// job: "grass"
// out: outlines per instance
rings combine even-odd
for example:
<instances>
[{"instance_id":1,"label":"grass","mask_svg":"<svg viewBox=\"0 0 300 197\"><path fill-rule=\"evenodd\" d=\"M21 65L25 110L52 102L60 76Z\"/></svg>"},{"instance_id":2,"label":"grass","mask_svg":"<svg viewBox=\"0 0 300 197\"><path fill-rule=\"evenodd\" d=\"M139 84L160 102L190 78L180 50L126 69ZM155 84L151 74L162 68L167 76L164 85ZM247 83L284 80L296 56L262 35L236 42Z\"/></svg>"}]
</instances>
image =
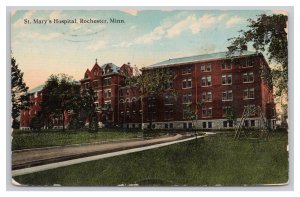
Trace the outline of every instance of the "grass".
<instances>
[{"instance_id":1,"label":"grass","mask_svg":"<svg viewBox=\"0 0 300 197\"><path fill-rule=\"evenodd\" d=\"M143 136L142 132L124 132L108 130L102 131L96 133L92 133L85 131L61 131L50 130L46 131L38 132L19 131L13 132L12 137L13 137L12 142L12 150L17 150L31 148L37 148L54 146L74 144L83 143L88 143L95 142L112 140L127 139L139 137Z\"/></svg>"},{"instance_id":2,"label":"grass","mask_svg":"<svg viewBox=\"0 0 300 197\"><path fill-rule=\"evenodd\" d=\"M59 184L65 186L109 186L137 184L147 186L172 186L176 185L183 186L213 186L218 184L228 186L232 186L266 184L287 183L288 179L288 152L286 151L287 141L287 133L276 133L270 140L266 141L241 140L237 141L233 141L231 136L220 134L208 137L203 140L198 139L161 148L114 157L55 169L16 177L15 180L22 184L38 186L49 186L55 184Z\"/></svg>"}]
</instances>

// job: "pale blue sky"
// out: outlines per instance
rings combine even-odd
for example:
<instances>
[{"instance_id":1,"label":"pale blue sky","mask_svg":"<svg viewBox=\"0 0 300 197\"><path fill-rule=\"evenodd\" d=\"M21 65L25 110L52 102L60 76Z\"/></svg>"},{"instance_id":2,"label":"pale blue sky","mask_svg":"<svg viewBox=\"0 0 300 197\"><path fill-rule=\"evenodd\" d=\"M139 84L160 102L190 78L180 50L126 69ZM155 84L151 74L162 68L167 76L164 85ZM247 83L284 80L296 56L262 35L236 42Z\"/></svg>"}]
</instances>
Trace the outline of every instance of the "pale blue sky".
<instances>
[{"instance_id":1,"label":"pale blue sky","mask_svg":"<svg viewBox=\"0 0 300 197\"><path fill-rule=\"evenodd\" d=\"M221 10L199 10L195 11L191 10L175 11L168 10L158 11L143 10L105 11L47 11L18 11L12 12L11 23L11 49L24 74L25 81L30 88L34 87L45 82L50 74L66 73L72 76L78 81L82 78L86 69L91 69L97 57L99 64L111 62L119 66L128 62L139 67L146 66L171 58L217 52L226 50L228 45L227 39L238 35L238 30L246 28L248 18L256 19L256 16L263 13L271 14L272 11L255 10L247 11L241 10L237 11ZM80 18L87 19L107 19L113 18L125 20L125 24L115 24L111 23L103 24L33 24L33 19L75 19L79 20ZM32 20L32 24L24 24L24 19Z\"/></svg>"}]
</instances>

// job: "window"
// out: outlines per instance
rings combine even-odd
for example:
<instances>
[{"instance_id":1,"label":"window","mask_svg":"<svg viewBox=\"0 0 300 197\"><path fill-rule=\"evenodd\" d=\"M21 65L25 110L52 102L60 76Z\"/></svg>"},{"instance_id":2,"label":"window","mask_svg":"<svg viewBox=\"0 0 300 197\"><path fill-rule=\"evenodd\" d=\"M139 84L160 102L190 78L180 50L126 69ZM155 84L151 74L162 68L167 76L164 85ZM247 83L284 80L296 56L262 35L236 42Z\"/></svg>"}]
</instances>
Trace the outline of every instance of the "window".
<instances>
[{"instance_id":1,"label":"window","mask_svg":"<svg viewBox=\"0 0 300 197\"><path fill-rule=\"evenodd\" d=\"M94 100L98 100L98 97L99 93L100 92L96 91L94 93Z\"/></svg>"},{"instance_id":2,"label":"window","mask_svg":"<svg viewBox=\"0 0 300 197\"><path fill-rule=\"evenodd\" d=\"M165 129L168 129L168 126L170 125L166 124L165 125Z\"/></svg>"},{"instance_id":3,"label":"window","mask_svg":"<svg viewBox=\"0 0 300 197\"><path fill-rule=\"evenodd\" d=\"M223 91L222 94L222 101L232 101L233 99L233 97L232 90L227 90L229 91Z\"/></svg>"},{"instance_id":4,"label":"window","mask_svg":"<svg viewBox=\"0 0 300 197\"><path fill-rule=\"evenodd\" d=\"M94 76L98 76L98 70L94 70Z\"/></svg>"},{"instance_id":5,"label":"window","mask_svg":"<svg viewBox=\"0 0 300 197\"><path fill-rule=\"evenodd\" d=\"M192 122L189 122L188 124L188 128L191 129L192 129Z\"/></svg>"},{"instance_id":6,"label":"window","mask_svg":"<svg viewBox=\"0 0 300 197\"><path fill-rule=\"evenodd\" d=\"M202 128L206 128L206 122L202 122Z\"/></svg>"},{"instance_id":7,"label":"window","mask_svg":"<svg viewBox=\"0 0 300 197\"><path fill-rule=\"evenodd\" d=\"M223 121L223 128L232 127L233 127L233 121L231 120L227 121Z\"/></svg>"},{"instance_id":8,"label":"window","mask_svg":"<svg viewBox=\"0 0 300 197\"><path fill-rule=\"evenodd\" d=\"M227 121L223 121L223 128L227 128Z\"/></svg>"},{"instance_id":9,"label":"window","mask_svg":"<svg viewBox=\"0 0 300 197\"><path fill-rule=\"evenodd\" d=\"M105 101L104 104L104 108L110 109L111 107L111 101Z\"/></svg>"},{"instance_id":10,"label":"window","mask_svg":"<svg viewBox=\"0 0 300 197\"><path fill-rule=\"evenodd\" d=\"M203 77L202 78L202 87L211 86L212 84L211 80L211 76L205 76Z\"/></svg>"},{"instance_id":11,"label":"window","mask_svg":"<svg viewBox=\"0 0 300 197\"><path fill-rule=\"evenodd\" d=\"M167 105L173 105L174 98L173 95L168 95L167 93L164 97L164 104Z\"/></svg>"},{"instance_id":12,"label":"window","mask_svg":"<svg viewBox=\"0 0 300 197\"><path fill-rule=\"evenodd\" d=\"M184 94L183 97L183 103L191 103L192 101L192 93L187 93L189 94Z\"/></svg>"},{"instance_id":13,"label":"window","mask_svg":"<svg viewBox=\"0 0 300 197\"><path fill-rule=\"evenodd\" d=\"M256 111L256 109L254 104L249 105L251 104L247 105L245 105L244 108L248 108L249 112L250 115L253 116L257 113L255 113Z\"/></svg>"},{"instance_id":14,"label":"window","mask_svg":"<svg viewBox=\"0 0 300 197\"><path fill-rule=\"evenodd\" d=\"M243 95L244 99L254 99L254 88L250 88L252 89L245 89L244 92L244 97Z\"/></svg>"},{"instance_id":15,"label":"window","mask_svg":"<svg viewBox=\"0 0 300 197\"><path fill-rule=\"evenodd\" d=\"M122 100L120 100L120 105L119 103L120 110L122 110L123 112L124 108L124 101Z\"/></svg>"},{"instance_id":16,"label":"window","mask_svg":"<svg viewBox=\"0 0 300 197\"><path fill-rule=\"evenodd\" d=\"M166 108L165 111L165 118L164 116L165 120L172 120L173 118L173 109L171 108Z\"/></svg>"},{"instance_id":17,"label":"window","mask_svg":"<svg viewBox=\"0 0 300 197\"><path fill-rule=\"evenodd\" d=\"M130 100L128 99L126 99L126 111L129 111L130 109Z\"/></svg>"},{"instance_id":18,"label":"window","mask_svg":"<svg viewBox=\"0 0 300 197\"><path fill-rule=\"evenodd\" d=\"M223 117L227 117L226 116L231 114L232 110L231 112L231 106L223 106Z\"/></svg>"},{"instance_id":19,"label":"window","mask_svg":"<svg viewBox=\"0 0 300 197\"><path fill-rule=\"evenodd\" d=\"M245 83L249 83L254 82L254 73L252 72L248 72L250 73L243 73L243 82Z\"/></svg>"},{"instance_id":20,"label":"window","mask_svg":"<svg viewBox=\"0 0 300 197\"><path fill-rule=\"evenodd\" d=\"M204 64L206 65L201 65L201 71L204 72L210 72L211 70L211 64Z\"/></svg>"},{"instance_id":21,"label":"window","mask_svg":"<svg viewBox=\"0 0 300 197\"><path fill-rule=\"evenodd\" d=\"M173 127L173 123L170 123L169 126L171 130Z\"/></svg>"},{"instance_id":22,"label":"window","mask_svg":"<svg viewBox=\"0 0 300 197\"><path fill-rule=\"evenodd\" d=\"M250 123L251 127L255 127L255 120L250 120Z\"/></svg>"},{"instance_id":23,"label":"window","mask_svg":"<svg viewBox=\"0 0 300 197\"><path fill-rule=\"evenodd\" d=\"M232 68L232 66L230 62L228 61L224 62L222 64L222 70L231 70Z\"/></svg>"},{"instance_id":24,"label":"window","mask_svg":"<svg viewBox=\"0 0 300 197\"><path fill-rule=\"evenodd\" d=\"M120 93L120 97L123 97L123 90L121 88Z\"/></svg>"},{"instance_id":25,"label":"window","mask_svg":"<svg viewBox=\"0 0 300 197\"><path fill-rule=\"evenodd\" d=\"M109 89L110 90L106 90L104 91L104 95L106 98L110 98L111 96L111 90Z\"/></svg>"},{"instance_id":26,"label":"window","mask_svg":"<svg viewBox=\"0 0 300 197\"><path fill-rule=\"evenodd\" d=\"M209 108L203 107L202 108L202 116L204 117L208 116L206 117L212 116L212 107L207 107Z\"/></svg>"},{"instance_id":27,"label":"window","mask_svg":"<svg viewBox=\"0 0 300 197\"><path fill-rule=\"evenodd\" d=\"M111 77L107 78L104 78L104 82L103 85L106 86L111 85Z\"/></svg>"},{"instance_id":28,"label":"window","mask_svg":"<svg viewBox=\"0 0 300 197\"><path fill-rule=\"evenodd\" d=\"M89 82L86 82L85 85L85 89L89 89Z\"/></svg>"},{"instance_id":29,"label":"window","mask_svg":"<svg viewBox=\"0 0 300 197\"><path fill-rule=\"evenodd\" d=\"M183 79L182 83L182 87L185 88L191 88L192 86L192 79L190 78L186 79Z\"/></svg>"},{"instance_id":30,"label":"window","mask_svg":"<svg viewBox=\"0 0 300 197\"><path fill-rule=\"evenodd\" d=\"M126 96L129 96L129 89L126 89Z\"/></svg>"},{"instance_id":31,"label":"window","mask_svg":"<svg viewBox=\"0 0 300 197\"><path fill-rule=\"evenodd\" d=\"M137 110L136 99L133 99L132 102L132 111L135 112Z\"/></svg>"},{"instance_id":32,"label":"window","mask_svg":"<svg viewBox=\"0 0 300 197\"><path fill-rule=\"evenodd\" d=\"M253 67L255 63L255 59L253 58L247 58L249 59L245 59L242 63L242 67L245 68L249 67Z\"/></svg>"},{"instance_id":33,"label":"window","mask_svg":"<svg viewBox=\"0 0 300 197\"><path fill-rule=\"evenodd\" d=\"M207 102L211 102L212 100L212 92L203 92L202 95L202 101Z\"/></svg>"},{"instance_id":34,"label":"window","mask_svg":"<svg viewBox=\"0 0 300 197\"><path fill-rule=\"evenodd\" d=\"M227 85L232 84L232 74L223 74L222 77L222 83L223 85Z\"/></svg>"},{"instance_id":35,"label":"window","mask_svg":"<svg viewBox=\"0 0 300 197\"><path fill-rule=\"evenodd\" d=\"M94 88L98 88L98 80L94 80L93 82L93 86Z\"/></svg>"},{"instance_id":36,"label":"window","mask_svg":"<svg viewBox=\"0 0 300 197\"><path fill-rule=\"evenodd\" d=\"M192 73L192 66L185 66L182 70L182 74L188 74Z\"/></svg>"},{"instance_id":37,"label":"window","mask_svg":"<svg viewBox=\"0 0 300 197\"><path fill-rule=\"evenodd\" d=\"M208 122L208 128L212 128L212 122Z\"/></svg>"}]
</instances>

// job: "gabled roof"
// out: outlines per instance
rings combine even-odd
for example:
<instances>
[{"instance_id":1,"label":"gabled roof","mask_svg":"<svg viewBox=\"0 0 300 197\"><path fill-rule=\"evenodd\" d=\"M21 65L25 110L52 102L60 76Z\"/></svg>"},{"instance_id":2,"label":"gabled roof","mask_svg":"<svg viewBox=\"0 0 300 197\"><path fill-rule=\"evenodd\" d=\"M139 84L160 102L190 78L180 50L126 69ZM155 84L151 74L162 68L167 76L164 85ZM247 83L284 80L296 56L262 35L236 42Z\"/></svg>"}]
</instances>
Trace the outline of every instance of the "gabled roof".
<instances>
[{"instance_id":1,"label":"gabled roof","mask_svg":"<svg viewBox=\"0 0 300 197\"><path fill-rule=\"evenodd\" d=\"M228 52L219 52L215 53L207 54L193 56L177 58L167 60L148 66L144 69L158 67L163 66L167 66L179 64L188 63L198 62L210 60L220 59L224 59L228 58L227 53ZM248 51L243 51L242 53L238 52L233 53L233 57L241 56L245 56L257 54L256 52Z\"/></svg>"},{"instance_id":2,"label":"gabled roof","mask_svg":"<svg viewBox=\"0 0 300 197\"><path fill-rule=\"evenodd\" d=\"M26 93L31 94L32 94L36 92L38 92L42 90L44 86L44 84L40 85L32 89L31 89Z\"/></svg>"}]
</instances>

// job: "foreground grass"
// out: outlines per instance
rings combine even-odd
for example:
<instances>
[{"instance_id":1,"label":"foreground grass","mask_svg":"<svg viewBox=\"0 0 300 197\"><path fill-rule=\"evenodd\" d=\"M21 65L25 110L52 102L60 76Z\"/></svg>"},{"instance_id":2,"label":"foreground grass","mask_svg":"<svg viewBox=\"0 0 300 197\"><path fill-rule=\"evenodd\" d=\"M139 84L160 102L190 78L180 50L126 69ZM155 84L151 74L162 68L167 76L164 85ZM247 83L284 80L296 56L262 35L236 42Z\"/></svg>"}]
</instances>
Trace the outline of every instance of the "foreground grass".
<instances>
[{"instance_id":1,"label":"foreground grass","mask_svg":"<svg viewBox=\"0 0 300 197\"><path fill-rule=\"evenodd\" d=\"M142 137L142 132L131 132L109 131L101 131L96 133L92 133L85 131L58 131L48 130L50 131L36 132L23 132L21 131L17 132L13 132L12 150L17 150L29 148L36 148L54 146L74 144L83 143L87 143L103 141L111 140L124 139L134 138L138 137Z\"/></svg>"},{"instance_id":2,"label":"foreground grass","mask_svg":"<svg viewBox=\"0 0 300 197\"><path fill-rule=\"evenodd\" d=\"M157 185L185 185L192 186L221 184L222 185L250 185L263 184L286 183L288 180L288 152L286 151L287 139L287 133L277 133L268 141L251 141L247 140L233 141L231 137L220 135L212 137L208 137L203 140L195 140L160 148L110 158L36 173L15 177L15 180L20 183L28 185L43 186L56 184L60 184L64 186L110 186L136 184L148 186Z\"/></svg>"}]
</instances>

